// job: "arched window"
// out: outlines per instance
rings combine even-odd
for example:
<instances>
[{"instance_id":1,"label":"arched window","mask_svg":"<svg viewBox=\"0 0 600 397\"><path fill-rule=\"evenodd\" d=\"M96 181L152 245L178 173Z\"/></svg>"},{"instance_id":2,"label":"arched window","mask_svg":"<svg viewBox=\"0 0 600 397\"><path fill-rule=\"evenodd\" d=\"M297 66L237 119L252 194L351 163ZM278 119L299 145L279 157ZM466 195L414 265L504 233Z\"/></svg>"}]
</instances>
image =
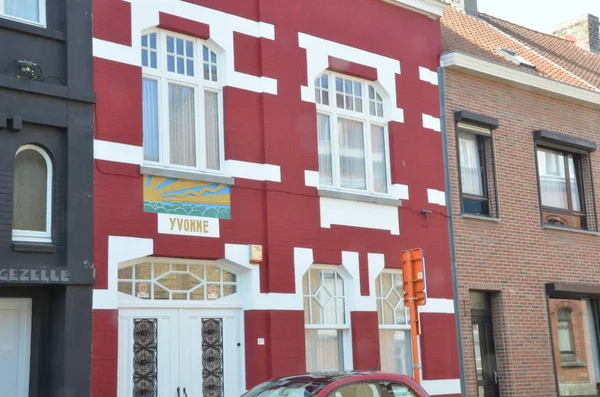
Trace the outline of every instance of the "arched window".
<instances>
[{"instance_id":1,"label":"arched window","mask_svg":"<svg viewBox=\"0 0 600 397\"><path fill-rule=\"evenodd\" d=\"M569 362L576 361L576 352L573 329L572 318L572 310L568 308L562 308L558 310L558 344L562 363L563 362Z\"/></svg>"},{"instance_id":2,"label":"arched window","mask_svg":"<svg viewBox=\"0 0 600 397\"><path fill-rule=\"evenodd\" d=\"M144 161L150 165L194 171L220 172L224 157L223 149L222 104L222 77L219 71L219 52L206 41L161 30L154 30L141 35L143 82L143 139Z\"/></svg>"},{"instance_id":3,"label":"arched window","mask_svg":"<svg viewBox=\"0 0 600 397\"><path fill-rule=\"evenodd\" d=\"M332 371L344 369L344 340L349 330L349 320L347 322L344 279L338 271L331 267L311 267L303 277L303 287L306 339L306 351L307 371L311 372L318 371Z\"/></svg>"},{"instance_id":4,"label":"arched window","mask_svg":"<svg viewBox=\"0 0 600 397\"><path fill-rule=\"evenodd\" d=\"M376 293L380 340L380 350L381 370L385 372L398 373L413 376L410 331L409 311L404 304L403 280L401 271L384 271L376 280Z\"/></svg>"},{"instance_id":5,"label":"arched window","mask_svg":"<svg viewBox=\"0 0 600 397\"><path fill-rule=\"evenodd\" d=\"M52 163L47 153L40 147L28 144L21 147L16 153L14 167L13 198L13 226L12 236L14 241L47 242L51 242L51 213L52 191Z\"/></svg>"},{"instance_id":6,"label":"arched window","mask_svg":"<svg viewBox=\"0 0 600 397\"><path fill-rule=\"evenodd\" d=\"M382 92L371 82L326 71L315 80L315 91L317 107L317 120L320 186L326 188L386 195L389 191L390 180L389 163L389 146L386 104Z\"/></svg>"}]
</instances>

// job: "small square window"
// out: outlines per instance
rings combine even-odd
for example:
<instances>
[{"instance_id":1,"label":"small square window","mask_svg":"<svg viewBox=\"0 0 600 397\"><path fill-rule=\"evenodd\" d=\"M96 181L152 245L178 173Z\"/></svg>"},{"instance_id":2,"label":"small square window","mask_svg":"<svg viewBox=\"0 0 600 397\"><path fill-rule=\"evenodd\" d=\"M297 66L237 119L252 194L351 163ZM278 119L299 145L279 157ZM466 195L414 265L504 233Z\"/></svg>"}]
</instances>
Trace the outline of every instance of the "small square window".
<instances>
[{"instance_id":1,"label":"small square window","mask_svg":"<svg viewBox=\"0 0 600 397\"><path fill-rule=\"evenodd\" d=\"M498 217L497 203L495 192L495 177L491 130L479 127L460 123L457 127L457 138L459 169L461 201L463 213L493 217Z\"/></svg>"}]
</instances>

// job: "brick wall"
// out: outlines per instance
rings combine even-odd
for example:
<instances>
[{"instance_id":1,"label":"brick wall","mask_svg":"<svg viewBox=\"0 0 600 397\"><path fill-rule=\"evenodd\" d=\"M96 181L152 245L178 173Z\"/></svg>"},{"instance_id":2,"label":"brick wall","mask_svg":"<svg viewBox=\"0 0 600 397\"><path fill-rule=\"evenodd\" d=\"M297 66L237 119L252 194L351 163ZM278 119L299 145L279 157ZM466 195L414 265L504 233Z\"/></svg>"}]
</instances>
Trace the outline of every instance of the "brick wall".
<instances>
[{"instance_id":1,"label":"brick wall","mask_svg":"<svg viewBox=\"0 0 600 397\"><path fill-rule=\"evenodd\" d=\"M557 390L552 349L545 284L558 281L585 284L600 284L596 258L600 253L597 235L577 232L546 229L541 227L533 134L534 130L544 129L597 142L597 132L600 125L600 112L582 105L569 103L455 71L447 70L445 75L450 182L453 187L459 186L458 179L456 141L453 115L455 111L466 110L500 119L500 127L493 132L498 192L499 222L460 217L459 189L453 188L452 201L463 345L468 396L476 396L475 368L469 298L469 289L491 291L494 334L502 397L557 396ZM600 153L591 153L592 172L595 182L600 180Z\"/></svg>"}]
</instances>

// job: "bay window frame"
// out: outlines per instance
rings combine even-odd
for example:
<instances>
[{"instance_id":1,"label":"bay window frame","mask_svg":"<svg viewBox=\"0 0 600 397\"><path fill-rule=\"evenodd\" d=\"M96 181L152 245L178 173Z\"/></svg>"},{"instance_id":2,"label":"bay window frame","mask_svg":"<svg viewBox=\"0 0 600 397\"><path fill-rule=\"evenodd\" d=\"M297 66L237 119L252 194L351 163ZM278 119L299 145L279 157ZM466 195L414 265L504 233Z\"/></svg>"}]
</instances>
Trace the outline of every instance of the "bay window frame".
<instances>
[{"instance_id":1,"label":"bay window frame","mask_svg":"<svg viewBox=\"0 0 600 397\"><path fill-rule=\"evenodd\" d=\"M161 29L152 29L141 32L140 37L156 33L157 37L157 68L142 65L142 79L157 81L157 104L159 157L159 161L143 160L144 165L160 168L197 173L224 175L224 134L223 93L222 88L223 74L222 70L224 61L222 52L208 41ZM196 166L172 164L170 156L171 152L169 120L169 84L193 89L194 95L195 160ZM219 140L219 169L207 168L207 139L205 111L205 92L217 93L217 113ZM188 57L185 53L185 41L192 41L194 54L193 53L194 71L193 76L168 71L167 58L167 37L184 40L184 59ZM216 54L217 60L217 82L204 79L203 70L204 65L203 52L203 45Z\"/></svg>"},{"instance_id":2,"label":"bay window frame","mask_svg":"<svg viewBox=\"0 0 600 397\"><path fill-rule=\"evenodd\" d=\"M388 124L389 120L386 116L390 114L387 97L381 88L374 82L330 71L325 71L314 78L319 79L324 75L328 75L328 89L329 105L324 105L315 101L317 113L329 117L329 123L331 147L332 185L323 185L319 180L319 189L326 190L332 190L357 194L376 196L389 198L391 187L390 141ZM344 119L355 122L360 122L363 127L363 141L365 156L365 167L366 189L358 189L341 186L341 168L339 119ZM372 135L371 126L383 127L386 170L386 192L375 192L374 187L373 156L372 149ZM337 107L336 98L335 77L361 84L361 95L362 113ZM368 92L369 86L372 86L377 94L381 95L383 102L383 117L374 116L370 114ZM322 92L324 88L317 88ZM352 98L356 97L353 93ZM344 92L344 101L346 96Z\"/></svg>"}]
</instances>

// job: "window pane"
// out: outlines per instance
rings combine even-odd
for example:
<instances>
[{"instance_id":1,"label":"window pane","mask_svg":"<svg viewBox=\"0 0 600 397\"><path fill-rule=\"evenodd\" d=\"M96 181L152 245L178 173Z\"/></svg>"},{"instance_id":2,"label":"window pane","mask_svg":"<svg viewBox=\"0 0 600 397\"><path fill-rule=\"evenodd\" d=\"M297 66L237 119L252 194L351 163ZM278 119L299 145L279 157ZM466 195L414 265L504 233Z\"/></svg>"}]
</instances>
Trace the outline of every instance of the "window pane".
<instances>
[{"instance_id":1,"label":"window pane","mask_svg":"<svg viewBox=\"0 0 600 397\"><path fill-rule=\"evenodd\" d=\"M461 132L459 132L459 144L460 166L462 189L462 193L480 196L484 196L482 168L480 162L480 155L477 135Z\"/></svg>"},{"instance_id":2,"label":"window pane","mask_svg":"<svg viewBox=\"0 0 600 397\"><path fill-rule=\"evenodd\" d=\"M386 157L385 132L384 127L375 125L371 125L372 164L373 170L373 188L375 192L387 193L387 168Z\"/></svg>"},{"instance_id":3,"label":"window pane","mask_svg":"<svg viewBox=\"0 0 600 397\"><path fill-rule=\"evenodd\" d=\"M380 329L380 345L381 371L386 372L397 373L412 376L412 368L411 345L410 334L408 330L388 330Z\"/></svg>"},{"instance_id":4,"label":"window pane","mask_svg":"<svg viewBox=\"0 0 600 397\"><path fill-rule=\"evenodd\" d=\"M538 149L537 153L538 157L538 164L542 206L565 209L569 209L568 203L567 184L565 173L565 159L563 154L545 149Z\"/></svg>"},{"instance_id":5,"label":"window pane","mask_svg":"<svg viewBox=\"0 0 600 397\"><path fill-rule=\"evenodd\" d=\"M172 53L174 53L174 38L169 36L167 38L167 52Z\"/></svg>"},{"instance_id":6,"label":"window pane","mask_svg":"<svg viewBox=\"0 0 600 397\"><path fill-rule=\"evenodd\" d=\"M218 94L214 92L205 91L205 117L206 139L206 167L209 169L220 170L220 148L219 125L218 102Z\"/></svg>"},{"instance_id":7,"label":"window pane","mask_svg":"<svg viewBox=\"0 0 600 397\"><path fill-rule=\"evenodd\" d=\"M40 22L39 7L39 0L4 0L4 13L7 15L35 22Z\"/></svg>"},{"instance_id":8,"label":"window pane","mask_svg":"<svg viewBox=\"0 0 600 397\"><path fill-rule=\"evenodd\" d=\"M186 41L186 56L191 58L192 56L193 58L193 42L189 41Z\"/></svg>"},{"instance_id":9,"label":"window pane","mask_svg":"<svg viewBox=\"0 0 600 397\"><path fill-rule=\"evenodd\" d=\"M568 157L569 174L571 194L572 200L573 211L581 211L581 206L579 190L579 185L573 155L569 154Z\"/></svg>"},{"instance_id":10,"label":"window pane","mask_svg":"<svg viewBox=\"0 0 600 397\"><path fill-rule=\"evenodd\" d=\"M598 342L596 336L596 321L594 313L598 313L598 301L585 299L549 299L550 322L553 341L553 350L556 376L559 382L559 396L598 396L597 385L600 380L599 376L600 372L598 360ZM570 325L564 318L565 314L560 311L566 311L571 313Z\"/></svg>"},{"instance_id":11,"label":"window pane","mask_svg":"<svg viewBox=\"0 0 600 397\"><path fill-rule=\"evenodd\" d=\"M174 57L169 55L168 57L167 55L167 68L169 72L175 72L175 59Z\"/></svg>"},{"instance_id":12,"label":"window pane","mask_svg":"<svg viewBox=\"0 0 600 397\"><path fill-rule=\"evenodd\" d=\"M143 140L144 160L151 161L159 161L159 139L158 116L158 85L157 81L148 79L143 79Z\"/></svg>"},{"instance_id":13,"label":"window pane","mask_svg":"<svg viewBox=\"0 0 600 397\"><path fill-rule=\"evenodd\" d=\"M151 33L150 36L150 48L154 49L158 48L156 46L156 33Z\"/></svg>"},{"instance_id":14,"label":"window pane","mask_svg":"<svg viewBox=\"0 0 600 397\"><path fill-rule=\"evenodd\" d=\"M332 156L330 125L330 119L329 115L317 114L318 128L318 143L319 165L319 181L320 185L327 186L333 185Z\"/></svg>"},{"instance_id":15,"label":"window pane","mask_svg":"<svg viewBox=\"0 0 600 397\"><path fill-rule=\"evenodd\" d=\"M15 160L13 203L13 229L18 230L22 230L44 232L47 228L46 218L47 214L47 165L45 160L40 153L34 150L26 150L17 153Z\"/></svg>"},{"instance_id":16,"label":"window pane","mask_svg":"<svg viewBox=\"0 0 600 397\"><path fill-rule=\"evenodd\" d=\"M339 134L340 158L340 166L341 186L347 188L366 190L365 152L364 145L363 124L359 122L339 118L338 122Z\"/></svg>"},{"instance_id":17,"label":"window pane","mask_svg":"<svg viewBox=\"0 0 600 397\"><path fill-rule=\"evenodd\" d=\"M192 60L186 60L186 74L189 76L194 76L194 65Z\"/></svg>"},{"instance_id":18,"label":"window pane","mask_svg":"<svg viewBox=\"0 0 600 397\"><path fill-rule=\"evenodd\" d=\"M196 166L195 118L194 109L194 89L173 84L169 84L169 128L170 160L171 164L190 166Z\"/></svg>"},{"instance_id":19,"label":"window pane","mask_svg":"<svg viewBox=\"0 0 600 397\"><path fill-rule=\"evenodd\" d=\"M155 52L150 52L150 67L155 68L157 68L157 53Z\"/></svg>"},{"instance_id":20,"label":"window pane","mask_svg":"<svg viewBox=\"0 0 600 397\"><path fill-rule=\"evenodd\" d=\"M148 65L148 51L146 49L142 49L142 66L147 67Z\"/></svg>"},{"instance_id":21,"label":"window pane","mask_svg":"<svg viewBox=\"0 0 600 397\"><path fill-rule=\"evenodd\" d=\"M342 332L337 330L318 330L306 329L306 363L308 372L323 371L328 371L343 370L342 344Z\"/></svg>"}]
</instances>

